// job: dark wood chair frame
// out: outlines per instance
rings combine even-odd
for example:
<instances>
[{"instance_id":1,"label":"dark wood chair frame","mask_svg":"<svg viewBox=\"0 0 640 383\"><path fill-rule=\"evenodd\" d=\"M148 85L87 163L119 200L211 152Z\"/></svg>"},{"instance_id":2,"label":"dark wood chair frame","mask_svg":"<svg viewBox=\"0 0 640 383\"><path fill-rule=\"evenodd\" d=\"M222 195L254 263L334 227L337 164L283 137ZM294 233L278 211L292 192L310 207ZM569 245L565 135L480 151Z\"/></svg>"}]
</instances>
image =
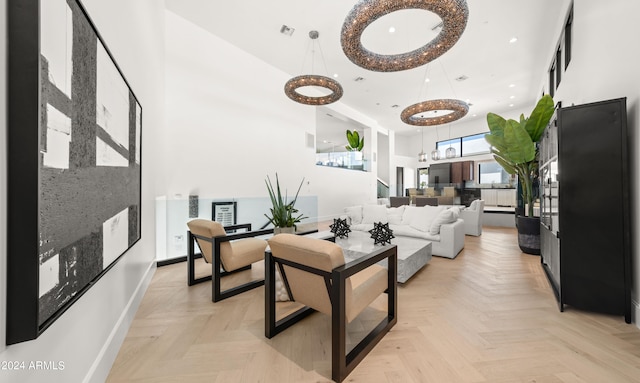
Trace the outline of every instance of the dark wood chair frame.
<instances>
[{"instance_id":1,"label":"dark wood chair frame","mask_svg":"<svg viewBox=\"0 0 640 383\"><path fill-rule=\"evenodd\" d=\"M236 270L231 271L221 270L223 269L220 257L220 247L221 243L240 239L272 234L274 229L268 229L256 231L251 231L251 224L237 224L223 227L227 231L245 229L246 231L223 236L211 237L198 236L188 231L188 252L187 256L188 270L188 286L212 280L212 301L217 302L263 285L265 283L264 279L253 281L221 291L221 277L238 272L251 269L251 265L246 266ZM195 254L195 248L194 243L197 243L196 239L207 241L212 243L212 275L198 278L195 278L195 267L194 260L200 256Z\"/></svg>"},{"instance_id":2,"label":"dark wood chair frame","mask_svg":"<svg viewBox=\"0 0 640 383\"><path fill-rule=\"evenodd\" d=\"M270 339L315 311L311 308L306 306L276 322L275 268L277 264L289 297L293 297L282 265L291 266L324 277L332 306L331 325L332 359L332 379L337 382L342 382L346 377L364 358L397 322L397 247L393 245L383 247L364 257L348 263L329 272L275 257L269 250L265 255L265 336ZM387 275L388 279L388 288L385 292L388 296L387 316L347 354L346 352L346 320L345 315L346 305L345 284L347 278L368 267L388 257Z\"/></svg>"},{"instance_id":3,"label":"dark wood chair frame","mask_svg":"<svg viewBox=\"0 0 640 383\"><path fill-rule=\"evenodd\" d=\"M410 197L404 197L393 196L389 197L390 207L399 207L405 205L410 205Z\"/></svg>"},{"instance_id":4,"label":"dark wood chair frame","mask_svg":"<svg viewBox=\"0 0 640 383\"><path fill-rule=\"evenodd\" d=\"M415 205L419 207L426 206L426 205L433 206L438 206L439 204L438 198L432 197L427 197L417 196L415 200Z\"/></svg>"}]
</instances>

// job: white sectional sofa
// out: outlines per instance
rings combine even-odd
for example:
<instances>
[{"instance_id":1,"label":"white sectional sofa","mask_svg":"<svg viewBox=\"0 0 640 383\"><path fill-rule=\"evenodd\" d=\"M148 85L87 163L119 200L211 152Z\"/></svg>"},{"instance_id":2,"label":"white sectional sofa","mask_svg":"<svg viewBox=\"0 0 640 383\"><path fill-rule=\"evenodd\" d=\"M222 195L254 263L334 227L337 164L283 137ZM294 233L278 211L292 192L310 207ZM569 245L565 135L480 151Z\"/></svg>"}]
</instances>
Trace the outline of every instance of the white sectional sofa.
<instances>
[{"instance_id":1,"label":"white sectional sofa","mask_svg":"<svg viewBox=\"0 0 640 383\"><path fill-rule=\"evenodd\" d=\"M376 222L388 223L395 237L402 236L424 239L432 242L432 255L450 258L455 258L464 247L464 238L465 234L464 221L458 218L460 210L456 207L450 208L431 206L418 207L412 206L402 206L395 208L388 208L383 205L375 205L360 205L345 208L345 215L352 231L366 231L371 230Z\"/></svg>"}]
</instances>

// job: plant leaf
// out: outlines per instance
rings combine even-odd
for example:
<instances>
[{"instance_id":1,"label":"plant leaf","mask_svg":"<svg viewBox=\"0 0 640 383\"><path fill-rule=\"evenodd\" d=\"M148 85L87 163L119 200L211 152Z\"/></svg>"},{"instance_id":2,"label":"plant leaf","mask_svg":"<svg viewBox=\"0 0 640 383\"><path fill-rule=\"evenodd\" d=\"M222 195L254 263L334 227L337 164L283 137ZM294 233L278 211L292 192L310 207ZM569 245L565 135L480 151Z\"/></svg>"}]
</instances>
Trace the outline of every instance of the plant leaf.
<instances>
[{"instance_id":1,"label":"plant leaf","mask_svg":"<svg viewBox=\"0 0 640 383\"><path fill-rule=\"evenodd\" d=\"M489 127L491 133L489 134L496 136L504 136L504 129L506 124L506 120L502 117L496 114L492 113L487 113L487 123Z\"/></svg>"},{"instance_id":2,"label":"plant leaf","mask_svg":"<svg viewBox=\"0 0 640 383\"><path fill-rule=\"evenodd\" d=\"M499 156L494 154L494 158L504 169L507 173L511 175L516 174L516 169L509 163L506 160Z\"/></svg>"},{"instance_id":3,"label":"plant leaf","mask_svg":"<svg viewBox=\"0 0 640 383\"><path fill-rule=\"evenodd\" d=\"M526 130L530 136L533 142L538 142L555 111L553 98L547 94L542 97L538 102L527 121L526 126Z\"/></svg>"},{"instance_id":4,"label":"plant leaf","mask_svg":"<svg viewBox=\"0 0 640 383\"><path fill-rule=\"evenodd\" d=\"M517 121L513 120L508 120L504 131L504 135L506 150L502 154L505 159L515 165L535 160L535 145L527 133Z\"/></svg>"},{"instance_id":5,"label":"plant leaf","mask_svg":"<svg viewBox=\"0 0 640 383\"><path fill-rule=\"evenodd\" d=\"M364 144L364 136L360 141L359 145L357 147L357 151L362 151Z\"/></svg>"}]
</instances>

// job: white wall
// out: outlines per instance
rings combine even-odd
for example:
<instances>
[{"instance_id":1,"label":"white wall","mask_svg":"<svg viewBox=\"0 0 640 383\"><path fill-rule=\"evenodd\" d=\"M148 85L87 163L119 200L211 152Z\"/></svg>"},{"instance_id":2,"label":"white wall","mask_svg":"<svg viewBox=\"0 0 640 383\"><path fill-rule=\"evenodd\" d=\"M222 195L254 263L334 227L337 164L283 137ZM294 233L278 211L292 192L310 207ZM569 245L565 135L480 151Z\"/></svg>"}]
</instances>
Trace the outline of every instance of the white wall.
<instances>
[{"instance_id":1,"label":"white wall","mask_svg":"<svg viewBox=\"0 0 640 383\"><path fill-rule=\"evenodd\" d=\"M122 257L120 261L36 340L5 347L5 323L6 311L5 290L6 251L0 252L1 283L0 328L0 361L32 361L64 362L64 370L40 371L0 371L0 382L63 382L104 381L136 311L139 302L155 269L154 236L154 212L155 183L161 176L161 168L154 166L158 159L158 151L154 136L161 131L164 123L163 110L164 89L163 84L163 30L164 2L116 0L107 1L83 0L85 6L137 96L143 109L142 148L142 236L140 241ZM0 145L2 157L6 159L6 82L5 54L6 34L5 28L0 28ZM2 207L0 218L0 247L6 250L6 168L3 160L0 172L0 203ZM2 0L0 8L0 24L6 25L6 1Z\"/></svg>"},{"instance_id":2,"label":"white wall","mask_svg":"<svg viewBox=\"0 0 640 383\"><path fill-rule=\"evenodd\" d=\"M635 308L635 323L639 328L640 308L640 238L637 234L640 214L640 137L638 130L640 126L640 75L637 70L640 66L640 52L637 48L637 38L640 34L640 25L637 21L637 16L640 12L640 2L623 0L610 0L605 2L597 0L581 0L575 2L574 10L572 58L554 97L554 101L561 101L563 106L576 105L616 98L627 97L627 110L630 154L632 210L632 259L634 282L632 297ZM555 51L555 46L551 46L546 54L550 64ZM548 78L546 71L541 74L541 82L547 90ZM557 36L561 35L564 24L564 18L557 27ZM594 26L607 26L602 28Z\"/></svg>"},{"instance_id":3,"label":"white wall","mask_svg":"<svg viewBox=\"0 0 640 383\"><path fill-rule=\"evenodd\" d=\"M163 167L168 172L164 191L167 196L197 194L203 198L268 197L264 179L278 173L282 184L292 190L304 176L306 182L299 195L318 196L318 214L320 219L339 215L346 205L376 200L376 166L371 166L372 172L362 172L315 166L315 149L305 147L305 132L316 134L315 107L295 103L284 95L283 85L291 76L265 63L171 12L166 11L166 113L167 127ZM328 107L372 128L371 137L367 137L368 151L376 148L377 134L375 122L338 102Z\"/></svg>"}]
</instances>

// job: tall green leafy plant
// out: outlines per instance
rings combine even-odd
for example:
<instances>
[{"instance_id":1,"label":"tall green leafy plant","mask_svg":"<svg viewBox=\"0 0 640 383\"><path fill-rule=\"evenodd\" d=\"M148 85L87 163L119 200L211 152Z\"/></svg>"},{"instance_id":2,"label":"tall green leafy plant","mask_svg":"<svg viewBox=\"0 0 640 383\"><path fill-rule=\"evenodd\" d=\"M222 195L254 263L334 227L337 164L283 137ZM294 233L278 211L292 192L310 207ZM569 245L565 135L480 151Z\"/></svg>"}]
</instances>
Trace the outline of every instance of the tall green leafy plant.
<instances>
[{"instance_id":1,"label":"tall green leafy plant","mask_svg":"<svg viewBox=\"0 0 640 383\"><path fill-rule=\"evenodd\" d=\"M299 211L294 207L300 190L305 179L303 178L293 199L289 201L285 190L284 197L281 192L277 172L276 174L276 187L274 188L268 175L265 181L271 201L272 207L270 208L271 216L264 214L275 227L292 227L306 217L302 214L295 216Z\"/></svg>"},{"instance_id":2,"label":"tall green leafy plant","mask_svg":"<svg viewBox=\"0 0 640 383\"><path fill-rule=\"evenodd\" d=\"M349 145L345 146L345 148L349 151L362 151L364 144L364 137L361 138L359 134L355 129L353 132L347 129L346 134Z\"/></svg>"},{"instance_id":3,"label":"tall green leafy plant","mask_svg":"<svg viewBox=\"0 0 640 383\"><path fill-rule=\"evenodd\" d=\"M545 95L538 102L528 118L521 115L519 121L511 119L507 120L497 114L487 113L487 122L491 133L485 135L486 141L492 146L491 150L496 161L511 175L517 175L522 189L522 199L528 206L527 216L533 216L533 201L537 197L533 195L533 184L538 175L538 149L536 144L540 139L554 112L554 102L551 96Z\"/></svg>"}]
</instances>

